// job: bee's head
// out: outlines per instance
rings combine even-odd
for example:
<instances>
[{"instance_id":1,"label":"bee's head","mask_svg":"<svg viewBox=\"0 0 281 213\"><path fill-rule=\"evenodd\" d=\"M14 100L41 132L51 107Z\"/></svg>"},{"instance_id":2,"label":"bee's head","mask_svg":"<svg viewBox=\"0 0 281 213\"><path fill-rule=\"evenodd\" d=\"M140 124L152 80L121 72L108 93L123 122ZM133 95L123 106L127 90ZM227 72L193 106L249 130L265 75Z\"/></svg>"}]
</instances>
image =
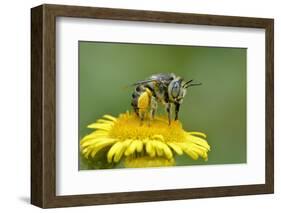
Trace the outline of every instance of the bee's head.
<instances>
[{"instance_id":1,"label":"bee's head","mask_svg":"<svg viewBox=\"0 0 281 213\"><path fill-rule=\"evenodd\" d=\"M173 80L172 80L169 85L168 88L169 99L175 103L179 103L181 104L186 93L186 89L191 86L194 86L201 85L201 83L197 83L197 84L192 83L193 80L191 80L186 82L181 78L177 78Z\"/></svg>"}]
</instances>

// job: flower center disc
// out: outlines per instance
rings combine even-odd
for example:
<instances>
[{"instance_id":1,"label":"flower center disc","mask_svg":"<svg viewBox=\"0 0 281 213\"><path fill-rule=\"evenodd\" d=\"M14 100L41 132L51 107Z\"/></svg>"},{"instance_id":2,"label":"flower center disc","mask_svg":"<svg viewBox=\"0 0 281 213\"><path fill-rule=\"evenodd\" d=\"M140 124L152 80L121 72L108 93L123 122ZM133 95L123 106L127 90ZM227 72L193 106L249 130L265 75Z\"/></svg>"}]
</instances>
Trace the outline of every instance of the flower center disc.
<instances>
[{"instance_id":1,"label":"flower center disc","mask_svg":"<svg viewBox=\"0 0 281 213\"><path fill-rule=\"evenodd\" d=\"M185 140L184 131L180 122L178 121L172 121L169 126L167 119L163 116L156 116L153 120L149 120L145 119L142 123L136 115L128 113L121 114L117 120L117 122L113 125L111 131L110 129L109 135L114 138L117 138L121 140L132 139L137 140L152 139L157 135L161 135L166 142L171 141L175 141L180 142Z\"/></svg>"}]
</instances>

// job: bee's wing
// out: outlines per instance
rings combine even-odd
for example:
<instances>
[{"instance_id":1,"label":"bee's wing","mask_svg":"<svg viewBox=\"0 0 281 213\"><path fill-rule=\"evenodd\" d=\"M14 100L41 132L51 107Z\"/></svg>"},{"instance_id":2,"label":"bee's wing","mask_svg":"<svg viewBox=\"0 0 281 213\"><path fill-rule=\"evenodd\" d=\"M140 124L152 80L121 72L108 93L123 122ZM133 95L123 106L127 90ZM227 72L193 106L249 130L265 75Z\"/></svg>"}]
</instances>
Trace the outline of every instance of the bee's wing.
<instances>
[{"instance_id":1,"label":"bee's wing","mask_svg":"<svg viewBox=\"0 0 281 213\"><path fill-rule=\"evenodd\" d=\"M147 83L154 82L158 82L158 80L156 79L151 79L147 80L139 81L133 84L131 84L131 86L135 86L140 85Z\"/></svg>"},{"instance_id":2,"label":"bee's wing","mask_svg":"<svg viewBox=\"0 0 281 213\"><path fill-rule=\"evenodd\" d=\"M123 89L127 90L128 89L131 87L137 86L140 85L147 83L154 82L158 82L158 81L154 79L151 79L147 80L139 81L137 82L123 87Z\"/></svg>"}]
</instances>

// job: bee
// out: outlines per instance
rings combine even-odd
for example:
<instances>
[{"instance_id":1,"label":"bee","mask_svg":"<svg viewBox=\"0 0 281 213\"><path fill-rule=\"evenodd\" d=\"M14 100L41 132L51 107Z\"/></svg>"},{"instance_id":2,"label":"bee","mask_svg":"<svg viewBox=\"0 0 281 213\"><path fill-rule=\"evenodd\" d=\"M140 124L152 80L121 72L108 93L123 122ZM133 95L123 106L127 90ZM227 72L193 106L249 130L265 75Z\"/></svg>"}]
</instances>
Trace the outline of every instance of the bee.
<instances>
[{"instance_id":1,"label":"bee","mask_svg":"<svg viewBox=\"0 0 281 213\"><path fill-rule=\"evenodd\" d=\"M164 105L168 115L169 126L171 123L172 115L171 108L174 104L175 114L175 120L178 120L178 116L181 105L186 94L186 89L192 86L202 85L199 83L193 83L193 80L185 81L180 77L172 73L161 73L150 76L148 79L134 83L132 86L136 86L132 94L132 100L131 104L134 110L137 115L141 120L142 123L149 109L149 118L153 120L158 107L158 102Z\"/></svg>"}]
</instances>

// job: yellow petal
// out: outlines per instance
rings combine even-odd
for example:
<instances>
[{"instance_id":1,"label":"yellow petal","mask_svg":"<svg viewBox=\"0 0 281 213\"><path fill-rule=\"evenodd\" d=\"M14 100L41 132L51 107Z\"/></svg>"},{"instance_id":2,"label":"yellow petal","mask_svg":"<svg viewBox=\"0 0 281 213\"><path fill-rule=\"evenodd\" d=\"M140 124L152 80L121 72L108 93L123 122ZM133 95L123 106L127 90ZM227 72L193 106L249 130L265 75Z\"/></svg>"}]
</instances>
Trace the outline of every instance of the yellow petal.
<instances>
[{"instance_id":1,"label":"yellow petal","mask_svg":"<svg viewBox=\"0 0 281 213\"><path fill-rule=\"evenodd\" d=\"M90 149L88 148L84 148L86 149L81 149L82 154L84 154Z\"/></svg>"},{"instance_id":2,"label":"yellow petal","mask_svg":"<svg viewBox=\"0 0 281 213\"><path fill-rule=\"evenodd\" d=\"M115 163L118 162L118 158L120 158L123 153L124 148L124 144L122 142L122 144L118 146L118 147L115 151L115 153L113 159L113 160Z\"/></svg>"},{"instance_id":3,"label":"yellow petal","mask_svg":"<svg viewBox=\"0 0 281 213\"><path fill-rule=\"evenodd\" d=\"M164 137L162 135L156 134L157 135L153 135L152 138L153 139L159 140L163 142L164 141Z\"/></svg>"},{"instance_id":4,"label":"yellow petal","mask_svg":"<svg viewBox=\"0 0 281 213\"><path fill-rule=\"evenodd\" d=\"M122 143L123 142L118 142L116 143L112 146L108 152L107 157L108 162L111 163L114 155L119 148L123 146Z\"/></svg>"},{"instance_id":5,"label":"yellow petal","mask_svg":"<svg viewBox=\"0 0 281 213\"><path fill-rule=\"evenodd\" d=\"M88 149L86 153L84 155L86 159L88 159L90 154L92 151L92 149Z\"/></svg>"},{"instance_id":6,"label":"yellow petal","mask_svg":"<svg viewBox=\"0 0 281 213\"><path fill-rule=\"evenodd\" d=\"M181 142L182 143L177 143L182 149L184 152L185 153L191 157L191 158L195 160L198 159L198 155L192 151L191 150L190 148L191 144L189 144Z\"/></svg>"},{"instance_id":7,"label":"yellow petal","mask_svg":"<svg viewBox=\"0 0 281 213\"><path fill-rule=\"evenodd\" d=\"M182 149L181 148L181 147L174 143L168 143L168 144L178 155L182 155L183 153Z\"/></svg>"},{"instance_id":8,"label":"yellow petal","mask_svg":"<svg viewBox=\"0 0 281 213\"><path fill-rule=\"evenodd\" d=\"M195 146L194 146L190 149L195 152L200 156L202 157L204 153L205 152L201 149Z\"/></svg>"},{"instance_id":9,"label":"yellow petal","mask_svg":"<svg viewBox=\"0 0 281 213\"><path fill-rule=\"evenodd\" d=\"M136 152L142 152L143 149L143 145L142 141L138 140L136 140L137 144L136 150L138 151Z\"/></svg>"},{"instance_id":10,"label":"yellow petal","mask_svg":"<svg viewBox=\"0 0 281 213\"><path fill-rule=\"evenodd\" d=\"M103 131L101 130L97 130L99 131L94 131L94 132L87 135L80 140L80 144L81 144L87 141L88 140L103 136L108 136L108 132Z\"/></svg>"},{"instance_id":11,"label":"yellow petal","mask_svg":"<svg viewBox=\"0 0 281 213\"><path fill-rule=\"evenodd\" d=\"M116 142L116 139L112 138L105 138L101 140L100 140L92 146L94 147L92 148L95 148L103 144L111 144Z\"/></svg>"},{"instance_id":12,"label":"yellow petal","mask_svg":"<svg viewBox=\"0 0 281 213\"><path fill-rule=\"evenodd\" d=\"M112 128L112 125L106 124L96 123L94 123L89 125L86 127L93 129L103 130L108 131Z\"/></svg>"},{"instance_id":13,"label":"yellow petal","mask_svg":"<svg viewBox=\"0 0 281 213\"><path fill-rule=\"evenodd\" d=\"M105 140L101 142L100 142L95 145L94 146L93 150L91 154L91 156L93 159L95 155L102 149L116 142L114 141L116 140L112 139L110 140Z\"/></svg>"},{"instance_id":14,"label":"yellow petal","mask_svg":"<svg viewBox=\"0 0 281 213\"><path fill-rule=\"evenodd\" d=\"M155 140L151 142L153 143L153 145L155 148L157 155L158 156L162 156L164 154L163 149L161 144L162 143L156 140Z\"/></svg>"},{"instance_id":15,"label":"yellow petal","mask_svg":"<svg viewBox=\"0 0 281 213\"><path fill-rule=\"evenodd\" d=\"M124 152L128 146L131 142L131 140L124 140L126 141L122 142L122 146L118 147L120 148L116 150L114 157L114 162L117 163L121 158Z\"/></svg>"},{"instance_id":16,"label":"yellow petal","mask_svg":"<svg viewBox=\"0 0 281 213\"><path fill-rule=\"evenodd\" d=\"M171 159L173 156L173 154L171 150L166 144L162 143L162 147L165 154L168 159Z\"/></svg>"},{"instance_id":17,"label":"yellow petal","mask_svg":"<svg viewBox=\"0 0 281 213\"><path fill-rule=\"evenodd\" d=\"M115 122L117 119L114 117L110 115L104 115L103 117L107 119Z\"/></svg>"},{"instance_id":18,"label":"yellow petal","mask_svg":"<svg viewBox=\"0 0 281 213\"><path fill-rule=\"evenodd\" d=\"M151 156L149 157L154 157L155 155L155 149L152 144L151 141L147 141L146 146L146 152Z\"/></svg>"},{"instance_id":19,"label":"yellow petal","mask_svg":"<svg viewBox=\"0 0 281 213\"><path fill-rule=\"evenodd\" d=\"M194 135L197 136L195 135L200 136L204 138L207 138L206 134L205 134L201 132L188 132L188 134Z\"/></svg>"},{"instance_id":20,"label":"yellow petal","mask_svg":"<svg viewBox=\"0 0 281 213\"><path fill-rule=\"evenodd\" d=\"M186 138L187 138L187 142L191 142L204 147L208 149L209 151L210 149L210 147L206 140L203 139L195 136L189 135L187 133Z\"/></svg>"},{"instance_id":21,"label":"yellow petal","mask_svg":"<svg viewBox=\"0 0 281 213\"><path fill-rule=\"evenodd\" d=\"M208 155L205 151L202 157L205 161L208 161Z\"/></svg>"},{"instance_id":22,"label":"yellow petal","mask_svg":"<svg viewBox=\"0 0 281 213\"><path fill-rule=\"evenodd\" d=\"M137 147L138 142L135 140L134 141L133 140L127 148L125 152L126 157L127 156L130 155L134 153Z\"/></svg>"},{"instance_id":23,"label":"yellow petal","mask_svg":"<svg viewBox=\"0 0 281 213\"><path fill-rule=\"evenodd\" d=\"M97 138L95 139L90 139L80 145L82 146L80 147L84 148L90 145L93 145L98 142L103 140L105 138Z\"/></svg>"},{"instance_id":24,"label":"yellow petal","mask_svg":"<svg viewBox=\"0 0 281 213\"><path fill-rule=\"evenodd\" d=\"M183 151L190 156L193 160L197 160L199 156L198 155L197 153L188 148Z\"/></svg>"},{"instance_id":25,"label":"yellow petal","mask_svg":"<svg viewBox=\"0 0 281 213\"><path fill-rule=\"evenodd\" d=\"M163 150L158 147L156 148L155 148L157 156L161 157L162 155L163 157L164 152L163 154Z\"/></svg>"},{"instance_id":26,"label":"yellow petal","mask_svg":"<svg viewBox=\"0 0 281 213\"><path fill-rule=\"evenodd\" d=\"M99 123L113 125L114 124L111 120L99 119L98 119L96 123Z\"/></svg>"},{"instance_id":27,"label":"yellow petal","mask_svg":"<svg viewBox=\"0 0 281 213\"><path fill-rule=\"evenodd\" d=\"M207 152L210 151L206 148L202 146L196 144L192 144L192 148L193 147L202 151L203 152Z\"/></svg>"}]
</instances>

